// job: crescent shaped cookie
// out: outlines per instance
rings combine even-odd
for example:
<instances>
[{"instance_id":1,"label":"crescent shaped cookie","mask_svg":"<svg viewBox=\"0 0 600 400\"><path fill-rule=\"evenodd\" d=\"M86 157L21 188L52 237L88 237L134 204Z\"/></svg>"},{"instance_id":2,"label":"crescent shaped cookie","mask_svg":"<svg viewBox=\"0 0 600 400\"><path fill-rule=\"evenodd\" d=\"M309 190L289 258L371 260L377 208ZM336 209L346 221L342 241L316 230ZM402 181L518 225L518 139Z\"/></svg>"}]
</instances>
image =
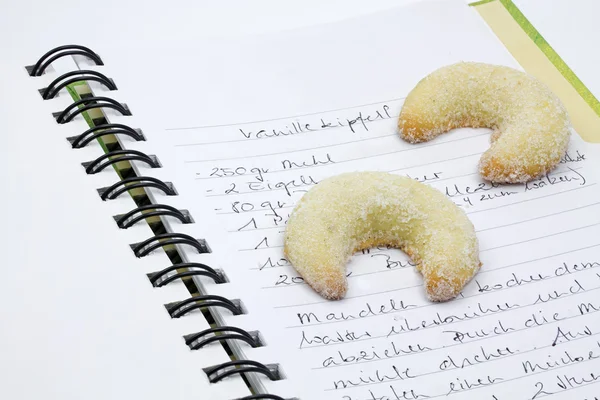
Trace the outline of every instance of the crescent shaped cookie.
<instances>
[{"instance_id":1,"label":"crescent shaped cookie","mask_svg":"<svg viewBox=\"0 0 600 400\"><path fill-rule=\"evenodd\" d=\"M409 178L382 172L357 172L342 174L322 181L302 197L291 214L286 227L284 249L286 256L308 285L326 299L340 299L345 296L347 289L345 266L353 252L372 247L388 245L400 248L410 256L423 276L427 297L433 301L445 301L455 297L480 268L478 244L473 225L464 212L443 194L429 186Z\"/></svg>"},{"instance_id":2,"label":"crescent shaped cookie","mask_svg":"<svg viewBox=\"0 0 600 400\"><path fill-rule=\"evenodd\" d=\"M556 166L567 149L570 135L570 122L563 104L544 84L527 74L508 67L477 63L459 63L439 69L421 80L406 98L398 120L399 134L405 140L412 143L428 141L452 129L462 127L485 127L494 129L491 139L492 145L480 159L479 172L487 180L500 183L524 183L545 174Z\"/></svg>"}]
</instances>

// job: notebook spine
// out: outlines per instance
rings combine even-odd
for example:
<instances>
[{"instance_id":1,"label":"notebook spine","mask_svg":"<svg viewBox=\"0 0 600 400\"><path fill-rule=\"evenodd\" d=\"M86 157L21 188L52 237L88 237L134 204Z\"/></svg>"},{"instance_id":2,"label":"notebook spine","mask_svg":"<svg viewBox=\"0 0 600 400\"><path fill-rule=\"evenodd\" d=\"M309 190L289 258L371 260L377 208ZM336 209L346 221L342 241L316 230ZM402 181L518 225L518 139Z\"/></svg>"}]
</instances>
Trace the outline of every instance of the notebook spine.
<instances>
[{"instance_id":1,"label":"notebook spine","mask_svg":"<svg viewBox=\"0 0 600 400\"><path fill-rule=\"evenodd\" d=\"M258 332L249 332L236 326L218 326L184 337L186 345L193 350L198 350L211 343L232 340L244 342L253 347L260 347L261 343ZM228 283L223 274L208 265L190 262L176 263L147 276L153 286L159 288L186 277L202 276L210 278L216 283ZM179 318L196 309L224 309L236 316L243 313L240 302L220 296L207 294L201 294L164 306L172 318ZM238 359L203 369L209 381L214 384L229 376L249 372L261 374L272 380L280 380L278 365L263 364L253 360ZM194 222L187 210L181 210L166 204L151 203L139 206L124 214L115 216L115 222L120 229L127 229L151 217L170 216L185 224ZM143 258L153 251L166 245L187 245L199 253L210 253L207 240L176 232L166 232L155 235L141 242L129 245L138 258ZM71 85L79 83L98 82L112 92L118 89L115 82L104 74L91 70L75 70L63 74L39 91L44 100L52 99ZM148 176L131 176L121 179L110 186L98 189L98 193L103 201L110 201L133 189L146 188L158 189L168 196L176 196L177 192L172 183ZM127 105L108 97L92 95L75 101L60 112L53 115L58 124L70 123L74 118L88 111L107 108L112 109L123 115L132 115ZM77 136L67 138L73 149L83 148L95 140L110 135L125 135L137 141L146 141L141 131L125 125L102 121L92 123L89 129ZM87 174L97 174L107 167L123 161L140 161L152 168L161 168L160 162L156 156L128 148L109 151L90 162L82 163ZM51 49L33 65L25 67L31 77L41 76L54 61L67 56L85 56L99 66L105 65L100 56L90 49L79 45L66 45ZM280 396L264 393L231 400L286 400Z\"/></svg>"}]
</instances>

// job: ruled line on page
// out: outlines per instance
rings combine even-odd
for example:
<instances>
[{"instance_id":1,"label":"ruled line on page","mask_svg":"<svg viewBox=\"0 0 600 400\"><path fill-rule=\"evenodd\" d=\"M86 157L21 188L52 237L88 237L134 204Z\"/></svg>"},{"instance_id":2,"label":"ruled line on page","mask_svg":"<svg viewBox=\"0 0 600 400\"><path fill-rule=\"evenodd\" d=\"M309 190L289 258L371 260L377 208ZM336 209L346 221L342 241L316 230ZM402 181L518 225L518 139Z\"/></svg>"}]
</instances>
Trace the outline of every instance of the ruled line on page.
<instances>
[{"instance_id":1,"label":"ruled line on page","mask_svg":"<svg viewBox=\"0 0 600 400\"><path fill-rule=\"evenodd\" d=\"M314 348L318 348L340 346L356 343L361 343L372 340L383 339L393 340L397 336L410 333L413 331L403 331L390 334L385 334L358 339L350 341L312 345L298 347L298 350L310 350ZM465 340L465 341L450 345L446 345L439 347L426 346L432 350L400 354L394 357L389 357L378 359L361 361L354 364L382 361L394 358L413 355L431 351L435 351L445 349L461 346L484 340L489 340L491 337L484 337L482 338ZM575 314L560 320L552 321L542 325L529 327L523 327L517 329L513 328L507 332L502 333L503 336L522 331L528 330L561 322L565 320L581 317L593 314L598 311L592 311L583 315ZM591 335L580 337L567 342L557 342L555 346L595 336L600 335L600 331ZM310 369L326 369L344 367L353 364L344 364L336 365L335 364L325 367L314 367ZM540 347L536 349L541 349L555 347L552 345Z\"/></svg>"},{"instance_id":2,"label":"ruled line on page","mask_svg":"<svg viewBox=\"0 0 600 400\"><path fill-rule=\"evenodd\" d=\"M489 133L486 132L469 136L453 138L448 140L418 144L413 147L387 152L337 161L333 164L321 164L303 167L302 169L319 167L357 161L366 159L412 151L420 150L428 148L447 144L460 141L468 140L484 136L489 136ZM290 153L304 151L319 149L325 149L339 146L336 144L332 145L319 146L314 148L291 151L284 151L273 153L251 155L247 155L232 157L212 159L196 160L189 160L183 162L185 163L198 163L222 161L227 161L243 159L248 159L288 154ZM376 139L379 139L395 135L376 136ZM269 170L273 172L287 171L283 169L281 170ZM352 143L354 142L342 143L345 144Z\"/></svg>"},{"instance_id":3,"label":"ruled line on page","mask_svg":"<svg viewBox=\"0 0 600 400\"><path fill-rule=\"evenodd\" d=\"M522 200L511 203L499 205L494 207L478 210L467 211L466 214L473 214L497 209L528 202L544 198L552 197L556 195L562 194L584 189L595 186L597 183L586 184L586 185L564 190L558 192L536 197L535 198L527 199Z\"/></svg>"},{"instance_id":4,"label":"ruled line on page","mask_svg":"<svg viewBox=\"0 0 600 400\"><path fill-rule=\"evenodd\" d=\"M500 228L502 228L528 222L562 214L583 209L594 206L599 205L600 201L597 202L569 209L559 211L549 214L529 219L506 224L502 225L498 225L487 228L476 230L477 233L483 232Z\"/></svg>"},{"instance_id":5,"label":"ruled line on page","mask_svg":"<svg viewBox=\"0 0 600 400\"><path fill-rule=\"evenodd\" d=\"M492 312L466 319L459 319L439 325L431 325L418 329L421 331L428 329L433 329L470 321L477 320L488 317L508 313L512 311L523 309L538 305L540 304L536 301L532 303L524 305L515 305L512 307ZM438 303L432 302L419 306L415 306L408 308L404 308L391 311L384 314L377 314L367 315L360 318L361 321L367 318L370 318L382 316L388 316L392 314L416 310L420 310L426 308L438 306ZM308 328L306 327L328 325L347 322L347 320L343 319L341 320L332 320L311 324L290 325L285 327L285 329ZM552 303L579 295L588 293L600 290L600 286L597 287L551 299L544 303L545 304ZM457 298L452 301L457 301L462 299Z\"/></svg>"},{"instance_id":6,"label":"ruled line on page","mask_svg":"<svg viewBox=\"0 0 600 400\"><path fill-rule=\"evenodd\" d=\"M394 98L394 99L362 104L354 106L332 109L316 112L292 115L268 119L222 124L208 125L203 125L188 127L173 127L164 129L167 131L190 130L222 127L237 126L241 125L276 121L301 117L312 116L334 112L369 106L380 105L397 101L404 100L405 97Z\"/></svg>"},{"instance_id":7,"label":"ruled line on page","mask_svg":"<svg viewBox=\"0 0 600 400\"><path fill-rule=\"evenodd\" d=\"M251 137L253 138L248 138L228 140L212 142L192 143L187 143L177 144L173 147L191 147L209 145L244 142L267 139L272 137ZM302 132L304 134L310 133L329 132L336 129L344 128L348 128L348 126L337 125L335 126L331 126L324 128ZM370 140L386 137L397 136L395 133L375 137L341 143L333 145L329 145L328 147L334 147L346 144ZM306 150L312 150L328 146L322 146L311 149L301 149L290 151L284 153L291 153L300 152ZM369 121L369 125L376 122L388 121L394 117ZM204 160L188 160L183 163L193 163L204 162ZM284 135L280 137L293 137L299 134L293 135Z\"/></svg>"},{"instance_id":8,"label":"ruled line on page","mask_svg":"<svg viewBox=\"0 0 600 400\"><path fill-rule=\"evenodd\" d=\"M331 148L349 144L375 140L397 136L397 134L387 134L378 136L365 138L333 144L329 145L319 146L311 148L307 148L299 149L288 151L284 151L276 153L265 154L247 157L247 156L220 159L208 160L196 160L184 161L184 163L196 163L212 161L220 161L242 159L259 157L266 156L281 155L313 150L317 150L325 148ZM221 177L215 176L208 176L210 177L195 178L198 179L216 179ZM288 171L286 170L268 170L271 172ZM227 178L233 178L233 176ZM224 142L218 142L221 143L226 143Z\"/></svg>"},{"instance_id":9,"label":"ruled line on page","mask_svg":"<svg viewBox=\"0 0 600 400\"><path fill-rule=\"evenodd\" d=\"M426 350L418 352L402 353L392 356L388 356L384 359L370 359L358 361L353 364L335 364L325 367L311 367L312 370L340 368L354 365L370 363L382 361L426 353L460 346L490 339L488 336L481 338L444 346L432 348L428 346L431 350ZM504 336L550 325L567 320L594 314L596 312L591 312L584 315L574 315L569 317L565 317L563 320L551 321L543 325L521 328L512 330L501 335ZM557 342L556 346L581 340L599 335L600 335L600 331L591 335L576 338L566 342ZM310 349L314 347L320 347L335 346L339 344L356 343L354 342L335 343L331 344L299 348L299 350ZM385 338L392 339L397 335L388 336L383 334L382 336L374 337L374 339L380 339ZM547 346L539 347L533 351L540 349L544 349L555 346L549 345ZM370 340L372 338L368 338L364 339L358 340L355 342L362 342ZM515 353L515 355L529 352L533 350L528 350L524 352ZM399 334L408 333L406 332L401 332ZM500 359L508 357L506 356Z\"/></svg>"},{"instance_id":10,"label":"ruled line on page","mask_svg":"<svg viewBox=\"0 0 600 400\"><path fill-rule=\"evenodd\" d=\"M530 242L560 235L577 231L600 225L600 222L582 226L578 226L577 228L570 229L550 234L529 239L497 246L483 249L480 250L480 253L495 250L502 248L518 245Z\"/></svg>"},{"instance_id":11,"label":"ruled line on page","mask_svg":"<svg viewBox=\"0 0 600 400\"><path fill-rule=\"evenodd\" d=\"M600 243L592 245L570 250L541 257L531 259L516 263L510 264L492 269L479 270L478 275L480 275L521 265L539 261L548 259L589 249L599 247ZM390 293L403 289L401 287L393 289L350 296L346 296L345 299L352 299L372 296ZM283 305L272 307L275 308L292 308L313 305L323 304L329 302L329 300L320 300L315 302ZM453 301L457 301L460 299L458 298Z\"/></svg>"},{"instance_id":12,"label":"ruled line on page","mask_svg":"<svg viewBox=\"0 0 600 400\"><path fill-rule=\"evenodd\" d=\"M582 226L575 228L537 237L519 241L506 244L498 246L485 249L480 249L480 253L506 247L517 245L547 238L584 229L600 225L600 222ZM272 245L272 246L261 248L252 248L240 249L237 251L252 251L265 250L277 248L283 248L283 245Z\"/></svg>"},{"instance_id":13,"label":"ruled line on page","mask_svg":"<svg viewBox=\"0 0 600 400\"><path fill-rule=\"evenodd\" d=\"M477 233L497 229L529 222L553 216L564 214L570 212L575 211L594 206L600 204L600 201L593 203L573 208L563 210L540 216L511 223L500 225L491 226L487 228L474 230ZM285 226L273 226L271 227L267 227L250 229L246 230L228 230L227 233L251 233L256 231L281 229L285 229ZM283 209L283 207L277 209ZM294 207L290 206L289 208Z\"/></svg>"}]
</instances>

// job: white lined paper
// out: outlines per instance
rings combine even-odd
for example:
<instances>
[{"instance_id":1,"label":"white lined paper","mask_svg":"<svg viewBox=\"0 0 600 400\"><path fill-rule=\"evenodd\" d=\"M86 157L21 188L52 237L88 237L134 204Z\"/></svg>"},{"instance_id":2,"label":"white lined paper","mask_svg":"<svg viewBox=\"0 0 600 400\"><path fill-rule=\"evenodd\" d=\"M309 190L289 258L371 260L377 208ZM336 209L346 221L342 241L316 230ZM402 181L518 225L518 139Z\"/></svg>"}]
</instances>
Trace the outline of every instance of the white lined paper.
<instances>
[{"instance_id":1,"label":"white lined paper","mask_svg":"<svg viewBox=\"0 0 600 400\"><path fill-rule=\"evenodd\" d=\"M225 268L236 294L250 309L245 323L259 325L268 346L246 354L280 362L297 397L352 400L437 398L480 399L584 398L597 392L598 365L596 335L600 330L595 313L597 308L600 217L597 180L589 147L575 136L563 162L548 175L525 185L492 185L480 180L476 167L480 154L490 146L486 130L461 129L420 145L407 144L395 136L395 121L404 97L417 80L432 69L456 61L470 59L516 66L477 15L457 2L435 4L439 13L432 12L429 4L412 6L391 14L356 21L239 43L221 44L202 53L204 57L214 56L216 66L203 66L201 75L189 81L189 97L183 92L177 103L155 112L157 121L166 130L149 132L150 142L186 183L187 200L196 205L193 213L209 212L221 247L231 251ZM354 256L348 266L350 289L346 299L337 303L321 299L300 278L282 256L282 233L294 203L313 186L330 175L355 170L379 170L408 175L442 191L466 212L478 231L483 269L456 300L442 304L432 304L424 298L421 279L402 252L380 248ZM362 58L327 58L327 63L292 57L296 53L331 55L332 46L343 54L374 37L394 38L412 35L420 40L395 42L395 49L381 44L363 47ZM186 65L201 65L195 55L176 55ZM528 363L559 362L555 366L527 371ZM364 73L370 81L348 89ZM141 109L153 99L139 97L135 101ZM559 361L566 351L581 361ZM470 364L464 368L455 367L449 358ZM279 383L262 382L275 393ZM163 60L163 71L176 72ZM274 54L278 54L277 63L267 61ZM407 64L405 54L417 55ZM169 93L159 87L157 96Z\"/></svg>"}]
</instances>

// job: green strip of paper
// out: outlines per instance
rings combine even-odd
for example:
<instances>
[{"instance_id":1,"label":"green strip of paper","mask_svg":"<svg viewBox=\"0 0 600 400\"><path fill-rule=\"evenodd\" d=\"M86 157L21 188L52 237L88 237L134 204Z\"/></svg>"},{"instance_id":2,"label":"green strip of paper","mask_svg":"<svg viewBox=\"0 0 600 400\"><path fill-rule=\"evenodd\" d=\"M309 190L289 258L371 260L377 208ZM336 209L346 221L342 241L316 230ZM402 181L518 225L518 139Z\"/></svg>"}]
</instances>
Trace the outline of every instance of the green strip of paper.
<instances>
[{"instance_id":1,"label":"green strip of paper","mask_svg":"<svg viewBox=\"0 0 600 400\"><path fill-rule=\"evenodd\" d=\"M483 0L468 4L471 6L478 6L495 1L499 1L528 36L576 91L598 116L600 116L600 101L596 98L576 75L566 63L543 37L512 1L513 0Z\"/></svg>"}]
</instances>

